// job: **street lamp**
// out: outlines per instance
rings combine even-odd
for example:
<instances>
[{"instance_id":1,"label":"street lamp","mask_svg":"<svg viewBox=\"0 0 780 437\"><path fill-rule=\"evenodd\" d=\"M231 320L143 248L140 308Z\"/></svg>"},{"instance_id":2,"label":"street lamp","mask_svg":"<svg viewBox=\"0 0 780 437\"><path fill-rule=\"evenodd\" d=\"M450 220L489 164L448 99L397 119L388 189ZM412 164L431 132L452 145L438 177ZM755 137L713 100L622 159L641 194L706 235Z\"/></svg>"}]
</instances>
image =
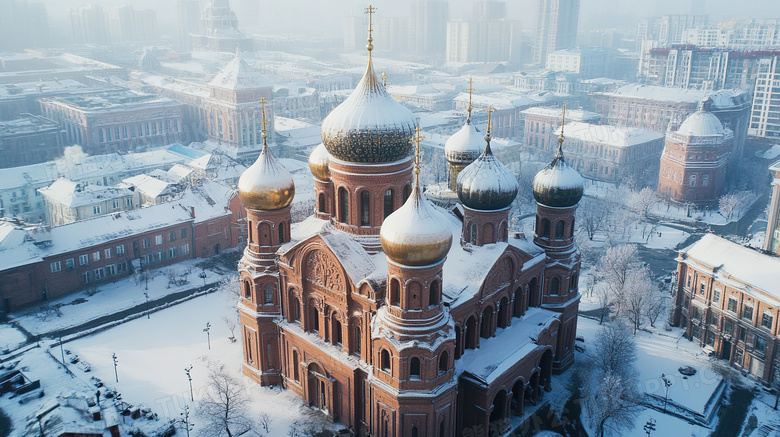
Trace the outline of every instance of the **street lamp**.
<instances>
[{"instance_id":1,"label":"street lamp","mask_svg":"<svg viewBox=\"0 0 780 437\"><path fill-rule=\"evenodd\" d=\"M115 353L112 353L112 356L113 364L115 372L115 376L116 382L118 382L118 378L117 367L118 362L117 357Z\"/></svg>"},{"instance_id":2,"label":"street lamp","mask_svg":"<svg viewBox=\"0 0 780 437\"><path fill-rule=\"evenodd\" d=\"M644 430L647 434L648 437L650 437L651 432L656 430L656 421L652 418L650 418L644 426Z\"/></svg>"},{"instance_id":3,"label":"street lamp","mask_svg":"<svg viewBox=\"0 0 780 437\"><path fill-rule=\"evenodd\" d=\"M60 348L61 349L62 363L64 367L67 367L65 361L63 344L62 337L60 334L59 338Z\"/></svg>"},{"instance_id":4,"label":"street lamp","mask_svg":"<svg viewBox=\"0 0 780 437\"><path fill-rule=\"evenodd\" d=\"M209 351L210 349L210 328L211 326L209 322L207 322L206 326L203 330L203 332L207 333L208 347Z\"/></svg>"},{"instance_id":5,"label":"street lamp","mask_svg":"<svg viewBox=\"0 0 780 437\"><path fill-rule=\"evenodd\" d=\"M186 432L188 437L190 436L190 431L194 425L190 423L188 419L189 417L189 406L185 405L184 410L184 412L180 414L183 418L183 422L185 425Z\"/></svg>"},{"instance_id":6,"label":"street lamp","mask_svg":"<svg viewBox=\"0 0 780 437\"><path fill-rule=\"evenodd\" d=\"M671 380L668 378L664 376L666 375L662 373L662 378L665 388L665 396L663 412L666 413L666 409L668 397L668 391L670 387L672 384Z\"/></svg>"},{"instance_id":7,"label":"street lamp","mask_svg":"<svg viewBox=\"0 0 780 437\"><path fill-rule=\"evenodd\" d=\"M195 402L194 401L194 397L192 385L192 380L191 373L192 365L190 365L190 366L184 369L189 381L189 385L191 396L191 401Z\"/></svg>"},{"instance_id":8,"label":"street lamp","mask_svg":"<svg viewBox=\"0 0 780 437\"><path fill-rule=\"evenodd\" d=\"M150 309L148 308L149 298L148 292L144 292L145 300L146 300L147 310L147 318L150 319Z\"/></svg>"}]
</instances>

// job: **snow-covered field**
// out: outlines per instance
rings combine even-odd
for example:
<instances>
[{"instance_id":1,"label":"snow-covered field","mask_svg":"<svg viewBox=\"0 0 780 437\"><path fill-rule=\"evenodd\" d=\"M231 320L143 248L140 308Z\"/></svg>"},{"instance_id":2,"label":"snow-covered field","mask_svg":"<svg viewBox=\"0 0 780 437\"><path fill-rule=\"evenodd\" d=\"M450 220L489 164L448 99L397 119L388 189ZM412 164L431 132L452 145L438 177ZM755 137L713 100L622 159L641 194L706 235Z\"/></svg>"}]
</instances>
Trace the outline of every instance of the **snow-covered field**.
<instances>
[{"instance_id":1,"label":"snow-covered field","mask_svg":"<svg viewBox=\"0 0 780 437\"><path fill-rule=\"evenodd\" d=\"M189 383L184 369L192 365L191 373L195 404L202 397L208 381L209 365L223 365L229 373L241 379L252 400L250 408L252 417L266 412L272 419L269 435L286 435L293 421L333 427L339 426L325 423L323 416L304 406L301 399L289 391L262 387L241 375L241 367L243 360L241 341L231 342L228 338L231 334L225 319L237 321L236 295L227 290L196 298L154 314L151 319L140 318L91 336L67 343L66 347L91 365L91 373L79 372L82 377L96 376L121 393L124 400L137 405L142 404L150 408L162 418L178 419L186 405L191 405ZM117 356L119 382L115 382L112 354ZM211 350L208 347L207 334L202 330L210 323ZM204 419L191 416L196 431ZM235 332L240 337L240 327Z\"/></svg>"},{"instance_id":2,"label":"snow-covered field","mask_svg":"<svg viewBox=\"0 0 780 437\"><path fill-rule=\"evenodd\" d=\"M6 350L13 350L26 341L26 336L22 332L10 325L2 324L0 327L0 355Z\"/></svg>"}]
</instances>

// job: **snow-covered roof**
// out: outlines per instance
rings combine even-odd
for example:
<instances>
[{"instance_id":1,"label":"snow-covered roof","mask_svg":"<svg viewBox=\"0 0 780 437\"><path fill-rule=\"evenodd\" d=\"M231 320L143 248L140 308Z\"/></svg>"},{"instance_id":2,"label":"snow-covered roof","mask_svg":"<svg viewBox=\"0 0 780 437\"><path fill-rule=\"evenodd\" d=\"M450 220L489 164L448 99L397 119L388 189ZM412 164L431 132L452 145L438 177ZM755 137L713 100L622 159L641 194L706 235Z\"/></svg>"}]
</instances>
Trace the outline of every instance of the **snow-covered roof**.
<instances>
[{"instance_id":1,"label":"snow-covered roof","mask_svg":"<svg viewBox=\"0 0 780 437\"><path fill-rule=\"evenodd\" d=\"M223 88L235 91L255 89L273 86L273 81L266 76L255 69L249 64L239 55L238 55L220 71L208 85L216 87Z\"/></svg>"},{"instance_id":2,"label":"snow-covered roof","mask_svg":"<svg viewBox=\"0 0 780 437\"><path fill-rule=\"evenodd\" d=\"M564 136L568 139L576 139L585 142L590 142L620 147L626 147L645 143L653 141L663 140L664 135L657 132L639 128L622 127L610 125L596 125L579 122L572 122L565 125L564 130ZM560 135L561 129L559 126L554 132L555 137ZM569 114L567 111L567 118Z\"/></svg>"},{"instance_id":3,"label":"snow-covered roof","mask_svg":"<svg viewBox=\"0 0 780 437\"><path fill-rule=\"evenodd\" d=\"M738 106L742 104L745 97L745 91L739 89L729 90L721 90L716 92L703 90L676 88L650 85L629 84L620 87L613 92L598 93L603 95L610 96L629 97L657 101L670 101L684 103L697 103L709 99L712 103L712 107L722 109Z\"/></svg>"},{"instance_id":4,"label":"snow-covered roof","mask_svg":"<svg viewBox=\"0 0 780 437\"><path fill-rule=\"evenodd\" d=\"M780 300L780 258L766 255L723 238L714 234L706 234L697 242L680 252L702 264L716 269L714 276L717 281L729 282L733 279L746 284L750 287L760 290Z\"/></svg>"},{"instance_id":5,"label":"snow-covered roof","mask_svg":"<svg viewBox=\"0 0 780 437\"><path fill-rule=\"evenodd\" d=\"M124 187L112 187L93 185L85 185L63 178L59 178L51 186L37 190L46 197L47 201L52 202L56 202L70 208L75 208L114 199L119 199L130 196L134 193L129 189Z\"/></svg>"},{"instance_id":6,"label":"snow-covered roof","mask_svg":"<svg viewBox=\"0 0 780 437\"><path fill-rule=\"evenodd\" d=\"M689 136L696 136L700 137L705 136L721 136L725 134L725 130L723 126L716 116L709 112L703 111L697 111L687 117L685 121L681 125L677 132L679 134Z\"/></svg>"},{"instance_id":7,"label":"snow-covered roof","mask_svg":"<svg viewBox=\"0 0 780 437\"><path fill-rule=\"evenodd\" d=\"M532 107L520 112L526 115L534 115L560 119L562 115L562 111L560 108L544 107ZM567 120L575 122L582 122L588 120L597 120L601 118L601 114L589 111L581 110L567 110L565 115Z\"/></svg>"},{"instance_id":8,"label":"snow-covered roof","mask_svg":"<svg viewBox=\"0 0 780 437\"><path fill-rule=\"evenodd\" d=\"M166 191L170 191L171 187L169 182L157 178L146 174L141 174L124 179L123 182L128 185L136 188L136 190L151 198L155 198L166 193Z\"/></svg>"}]
</instances>

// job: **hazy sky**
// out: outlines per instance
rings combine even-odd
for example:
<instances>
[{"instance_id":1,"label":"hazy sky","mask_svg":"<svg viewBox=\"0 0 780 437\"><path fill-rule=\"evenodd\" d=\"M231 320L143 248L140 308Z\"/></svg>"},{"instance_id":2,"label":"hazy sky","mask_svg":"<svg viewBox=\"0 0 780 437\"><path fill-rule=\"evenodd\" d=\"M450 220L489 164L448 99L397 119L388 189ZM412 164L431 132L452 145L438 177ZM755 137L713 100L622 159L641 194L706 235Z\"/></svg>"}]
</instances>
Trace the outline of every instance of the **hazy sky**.
<instances>
[{"instance_id":1,"label":"hazy sky","mask_svg":"<svg viewBox=\"0 0 780 437\"><path fill-rule=\"evenodd\" d=\"M378 15L401 16L408 15L410 0L284 0L231 0L231 6L239 15L239 26L252 32L265 30L269 33L342 35L342 17L359 11L370 2L379 8ZM780 18L780 0L650 0L581 0L581 29L613 27L634 27L639 18L652 15L690 13L692 1L711 15L711 22L715 22L722 17ZM158 11L158 23L161 34L173 34L175 30L175 0L42 0L48 7L50 23L62 25L66 23L68 8L90 3L111 6L129 4L138 9L154 9ZM532 26L534 18L534 0L507 0L510 18L521 20L525 26ZM450 18L467 18L473 0L450 0ZM201 0L202 5L206 5L206 0Z\"/></svg>"}]
</instances>

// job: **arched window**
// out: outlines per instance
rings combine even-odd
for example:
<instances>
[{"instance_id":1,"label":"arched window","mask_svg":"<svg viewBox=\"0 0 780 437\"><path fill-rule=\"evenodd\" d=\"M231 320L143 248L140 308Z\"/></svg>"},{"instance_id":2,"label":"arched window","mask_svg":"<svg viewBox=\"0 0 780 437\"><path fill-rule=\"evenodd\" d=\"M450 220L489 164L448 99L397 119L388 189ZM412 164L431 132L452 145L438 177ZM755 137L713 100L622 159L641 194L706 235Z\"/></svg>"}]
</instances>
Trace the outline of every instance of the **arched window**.
<instances>
[{"instance_id":1,"label":"arched window","mask_svg":"<svg viewBox=\"0 0 780 437\"><path fill-rule=\"evenodd\" d=\"M414 437L418 437L418 428L413 426L411 436Z\"/></svg>"},{"instance_id":2,"label":"arched window","mask_svg":"<svg viewBox=\"0 0 780 437\"><path fill-rule=\"evenodd\" d=\"M473 222L470 226L469 237L469 241L470 243L475 245L477 242L477 225Z\"/></svg>"},{"instance_id":3,"label":"arched window","mask_svg":"<svg viewBox=\"0 0 780 437\"><path fill-rule=\"evenodd\" d=\"M449 362L448 352L445 349L440 356L439 363L439 372L442 373L446 372L448 370Z\"/></svg>"},{"instance_id":4,"label":"arched window","mask_svg":"<svg viewBox=\"0 0 780 437\"><path fill-rule=\"evenodd\" d=\"M419 379L420 377L420 367L421 367L419 358L415 357L413 357L410 361L410 379L414 378Z\"/></svg>"},{"instance_id":5,"label":"arched window","mask_svg":"<svg viewBox=\"0 0 780 437\"><path fill-rule=\"evenodd\" d=\"M689 184L691 187L695 187L696 185L696 175L691 175Z\"/></svg>"},{"instance_id":6,"label":"arched window","mask_svg":"<svg viewBox=\"0 0 780 437\"><path fill-rule=\"evenodd\" d=\"M384 218L386 218L393 212L394 204L394 194L392 189L388 189L385 193L384 198Z\"/></svg>"},{"instance_id":7,"label":"arched window","mask_svg":"<svg viewBox=\"0 0 780 437\"><path fill-rule=\"evenodd\" d=\"M292 362L291 364L293 368L293 378L295 381L299 381L299 363L298 352L294 350L292 356Z\"/></svg>"},{"instance_id":8,"label":"arched window","mask_svg":"<svg viewBox=\"0 0 780 437\"><path fill-rule=\"evenodd\" d=\"M390 300L390 305L398 306L400 303L400 285L397 279L393 278L391 281Z\"/></svg>"},{"instance_id":9,"label":"arched window","mask_svg":"<svg viewBox=\"0 0 780 437\"><path fill-rule=\"evenodd\" d=\"M248 225L247 223L248 229L248 234L249 242L252 243L253 241L253 225L251 221L248 221Z\"/></svg>"},{"instance_id":10,"label":"arched window","mask_svg":"<svg viewBox=\"0 0 780 437\"><path fill-rule=\"evenodd\" d=\"M570 235L572 236L574 235L575 227L575 222L576 218L572 218L572 220L570 230Z\"/></svg>"},{"instance_id":11,"label":"arched window","mask_svg":"<svg viewBox=\"0 0 780 437\"><path fill-rule=\"evenodd\" d=\"M555 234L555 238L558 239L562 239L564 234L564 222L559 220L556 224Z\"/></svg>"},{"instance_id":12,"label":"arched window","mask_svg":"<svg viewBox=\"0 0 780 437\"><path fill-rule=\"evenodd\" d=\"M344 187L340 187L338 191L339 207L339 221L342 223L349 224L349 199L347 191Z\"/></svg>"},{"instance_id":13,"label":"arched window","mask_svg":"<svg viewBox=\"0 0 780 437\"><path fill-rule=\"evenodd\" d=\"M279 236L279 244L281 244L285 243L285 236L284 227L284 223L280 223L279 226L278 232Z\"/></svg>"},{"instance_id":14,"label":"arched window","mask_svg":"<svg viewBox=\"0 0 780 437\"><path fill-rule=\"evenodd\" d=\"M273 303L273 292L274 288L271 284L267 284L264 288L264 304L267 305L272 305Z\"/></svg>"},{"instance_id":15,"label":"arched window","mask_svg":"<svg viewBox=\"0 0 780 437\"><path fill-rule=\"evenodd\" d=\"M311 305L311 321L310 326L312 327L312 331L319 332L320 325L319 322L319 312L317 308L313 305Z\"/></svg>"},{"instance_id":16,"label":"arched window","mask_svg":"<svg viewBox=\"0 0 780 437\"><path fill-rule=\"evenodd\" d=\"M355 327L354 334L354 352L358 355L360 355L362 350L361 343L361 331L360 327Z\"/></svg>"},{"instance_id":17,"label":"arched window","mask_svg":"<svg viewBox=\"0 0 780 437\"><path fill-rule=\"evenodd\" d=\"M300 321L301 310L300 309L300 303L297 298L298 297L293 297L292 302L292 306L291 310L292 314L292 317L294 321Z\"/></svg>"},{"instance_id":18,"label":"arched window","mask_svg":"<svg viewBox=\"0 0 780 437\"><path fill-rule=\"evenodd\" d=\"M318 199L318 211L321 213L327 213L326 197L324 193L320 193Z\"/></svg>"},{"instance_id":19,"label":"arched window","mask_svg":"<svg viewBox=\"0 0 780 437\"><path fill-rule=\"evenodd\" d=\"M570 280L570 290L572 290L576 289L577 285L578 278L578 274L575 272L574 272L571 277Z\"/></svg>"},{"instance_id":20,"label":"arched window","mask_svg":"<svg viewBox=\"0 0 780 437\"><path fill-rule=\"evenodd\" d=\"M259 246L269 246L272 244L270 234L271 236L271 228L269 223L264 222L260 224L258 232L259 242Z\"/></svg>"},{"instance_id":21,"label":"arched window","mask_svg":"<svg viewBox=\"0 0 780 437\"><path fill-rule=\"evenodd\" d=\"M406 185L403 190L403 200L405 203L410 194L410 186L408 185Z\"/></svg>"},{"instance_id":22,"label":"arched window","mask_svg":"<svg viewBox=\"0 0 780 437\"><path fill-rule=\"evenodd\" d=\"M559 288L560 282L558 277L554 277L551 281L550 290L550 295L558 295L559 293Z\"/></svg>"},{"instance_id":23,"label":"arched window","mask_svg":"<svg viewBox=\"0 0 780 437\"><path fill-rule=\"evenodd\" d=\"M433 306L434 305L438 305L440 302L440 290L439 281L433 281L430 286L429 305Z\"/></svg>"},{"instance_id":24,"label":"arched window","mask_svg":"<svg viewBox=\"0 0 780 437\"><path fill-rule=\"evenodd\" d=\"M545 239L550 237L550 221L547 219L543 219L542 222L542 228L543 230L542 235Z\"/></svg>"},{"instance_id":25,"label":"arched window","mask_svg":"<svg viewBox=\"0 0 780 437\"><path fill-rule=\"evenodd\" d=\"M244 284L244 297L248 299L251 299L251 287L249 281L244 281L243 286Z\"/></svg>"},{"instance_id":26,"label":"arched window","mask_svg":"<svg viewBox=\"0 0 780 437\"><path fill-rule=\"evenodd\" d=\"M332 333L331 339L333 344L342 344L342 327L340 322L334 314L331 325Z\"/></svg>"},{"instance_id":27,"label":"arched window","mask_svg":"<svg viewBox=\"0 0 780 437\"><path fill-rule=\"evenodd\" d=\"M361 215L360 222L361 226L370 226L370 204L369 191L365 190L361 192L360 199Z\"/></svg>"},{"instance_id":28,"label":"arched window","mask_svg":"<svg viewBox=\"0 0 780 437\"><path fill-rule=\"evenodd\" d=\"M384 371L389 372L390 370L390 355L388 351L386 350L382 350L381 353L381 369Z\"/></svg>"}]
</instances>

